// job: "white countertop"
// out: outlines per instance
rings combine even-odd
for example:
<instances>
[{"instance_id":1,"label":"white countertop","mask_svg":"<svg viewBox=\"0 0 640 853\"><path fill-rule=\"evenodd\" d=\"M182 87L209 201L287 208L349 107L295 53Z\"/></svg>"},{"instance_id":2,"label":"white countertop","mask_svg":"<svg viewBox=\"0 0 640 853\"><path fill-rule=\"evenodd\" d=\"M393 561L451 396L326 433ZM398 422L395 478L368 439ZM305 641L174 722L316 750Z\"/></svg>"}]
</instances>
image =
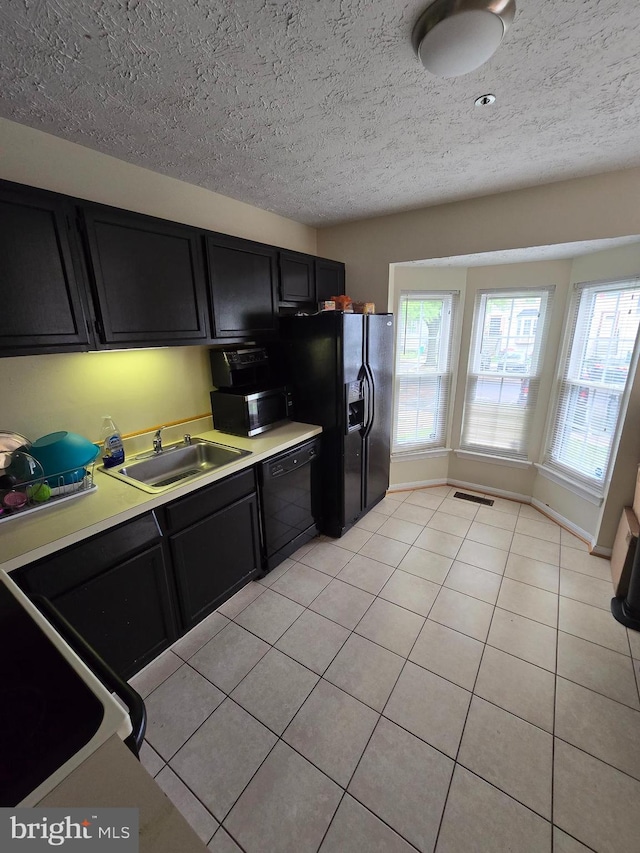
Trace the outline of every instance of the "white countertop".
<instances>
[{"instance_id":1,"label":"white countertop","mask_svg":"<svg viewBox=\"0 0 640 853\"><path fill-rule=\"evenodd\" d=\"M319 426L291 422L253 438L245 438L212 430L200 433L198 437L251 451L251 454L187 484L181 485L161 495L152 495L108 475L96 468L94 481L99 488L74 500L51 506L27 515L10 519L0 525L0 569L8 572L133 518L251 466L317 435L322 431Z\"/></svg>"}]
</instances>

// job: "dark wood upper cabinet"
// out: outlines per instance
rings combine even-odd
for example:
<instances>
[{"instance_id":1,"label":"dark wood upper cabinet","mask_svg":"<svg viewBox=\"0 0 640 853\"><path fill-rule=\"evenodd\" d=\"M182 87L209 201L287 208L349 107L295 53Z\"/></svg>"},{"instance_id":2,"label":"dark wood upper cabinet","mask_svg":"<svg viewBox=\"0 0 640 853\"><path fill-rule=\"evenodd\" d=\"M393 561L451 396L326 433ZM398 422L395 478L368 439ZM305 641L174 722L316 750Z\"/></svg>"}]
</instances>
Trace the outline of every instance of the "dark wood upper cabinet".
<instances>
[{"instance_id":1,"label":"dark wood upper cabinet","mask_svg":"<svg viewBox=\"0 0 640 853\"><path fill-rule=\"evenodd\" d=\"M90 342L81 295L81 263L74 231L73 210L62 197L42 191L2 184L0 188L0 355L12 355L87 350Z\"/></svg>"},{"instance_id":2,"label":"dark wood upper cabinet","mask_svg":"<svg viewBox=\"0 0 640 853\"><path fill-rule=\"evenodd\" d=\"M344 263L332 260L321 258L315 258L315 269L317 296L318 301L330 300L332 296L341 295L345 293L345 267Z\"/></svg>"},{"instance_id":3,"label":"dark wood upper cabinet","mask_svg":"<svg viewBox=\"0 0 640 853\"><path fill-rule=\"evenodd\" d=\"M193 227L5 181L0 181L0 356L151 346L197 345L274 337L277 333L279 305L283 311L309 310L316 302L344 292L344 264L338 262Z\"/></svg>"},{"instance_id":4,"label":"dark wood upper cabinet","mask_svg":"<svg viewBox=\"0 0 640 853\"><path fill-rule=\"evenodd\" d=\"M280 302L311 303L316 303L316 285L315 262L314 256L288 251L279 251L280 280Z\"/></svg>"},{"instance_id":5,"label":"dark wood upper cabinet","mask_svg":"<svg viewBox=\"0 0 640 853\"><path fill-rule=\"evenodd\" d=\"M158 345L201 344L210 340L202 246L199 233L196 229L142 215L91 205L81 207L93 285L98 333L101 343L107 347Z\"/></svg>"},{"instance_id":6,"label":"dark wood upper cabinet","mask_svg":"<svg viewBox=\"0 0 640 853\"><path fill-rule=\"evenodd\" d=\"M206 240L210 291L214 326L213 337L221 339L240 338L269 335L275 332L277 327L277 248L225 235L207 234Z\"/></svg>"}]
</instances>

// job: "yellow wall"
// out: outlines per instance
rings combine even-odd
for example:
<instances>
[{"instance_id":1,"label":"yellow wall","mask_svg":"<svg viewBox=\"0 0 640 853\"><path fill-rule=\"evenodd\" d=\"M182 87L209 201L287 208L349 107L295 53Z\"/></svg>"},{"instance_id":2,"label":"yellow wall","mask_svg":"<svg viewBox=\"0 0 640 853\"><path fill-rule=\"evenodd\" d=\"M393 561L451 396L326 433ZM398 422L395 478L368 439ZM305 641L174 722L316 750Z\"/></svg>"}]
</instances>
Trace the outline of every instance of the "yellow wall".
<instances>
[{"instance_id":1,"label":"yellow wall","mask_svg":"<svg viewBox=\"0 0 640 853\"><path fill-rule=\"evenodd\" d=\"M30 356L0 359L0 428L19 431L33 439L57 429L69 429L93 439L99 436L102 415L109 412L125 434L210 411L209 391L212 386L205 347L179 347L157 350ZM316 229L221 195L124 162L117 159L21 125L0 118L0 178L55 191L82 198L304 252L316 253Z\"/></svg>"},{"instance_id":2,"label":"yellow wall","mask_svg":"<svg viewBox=\"0 0 640 853\"><path fill-rule=\"evenodd\" d=\"M109 413L125 434L210 412L209 392L211 384L207 347L175 347L163 349L29 356L0 359L0 386L2 398L1 428L16 431L33 440L47 433L66 429L86 436L92 440L99 440L102 416Z\"/></svg>"},{"instance_id":3,"label":"yellow wall","mask_svg":"<svg viewBox=\"0 0 640 853\"><path fill-rule=\"evenodd\" d=\"M46 189L154 216L315 255L317 247L316 229L219 194L125 162L115 158L28 127L0 118L0 178Z\"/></svg>"}]
</instances>

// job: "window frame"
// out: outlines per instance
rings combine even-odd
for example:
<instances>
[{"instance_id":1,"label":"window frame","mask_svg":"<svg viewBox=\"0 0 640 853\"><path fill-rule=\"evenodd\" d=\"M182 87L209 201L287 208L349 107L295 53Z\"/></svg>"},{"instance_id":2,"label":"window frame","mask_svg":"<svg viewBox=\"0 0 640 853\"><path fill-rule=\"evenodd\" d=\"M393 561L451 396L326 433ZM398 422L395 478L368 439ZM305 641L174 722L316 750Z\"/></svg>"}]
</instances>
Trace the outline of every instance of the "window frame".
<instances>
[{"instance_id":1,"label":"window frame","mask_svg":"<svg viewBox=\"0 0 640 853\"><path fill-rule=\"evenodd\" d=\"M531 457L531 435L546 346L549 336L555 290L555 285L484 288L477 291L475 296L463 401L458 454L470 454L490 460L512 462L520 466L533 464ZM474 431L469 421L471 409L476 401L471 398L472 390L483 376L495 384L500 380L498 396L502 395L506 380L511 380L516 377L527 382L527 394L522 423L523 435L520 448L506 447L507 440L501 446L471 442L469 434ZM490 331L492 316L488 312L487 302L491 299L507 299L514 300L520 298L540 298L539 313L533 334L520 334L520 319L511 315L506 330L501 322L501 338L507 340L507 345L516 338L534 338L532 353L524 358L523 370L512 368L515 372L510 376L506 367L507 353L505 353L502 369L491 370L487 363L487 351L482 347L485 342L485 326L488 320ZM499 399L496 403L496 416L500 409L500 405L508 406L508 402ZM520 402L521 391L516 402Z\"/></svg>"},{"instance_id":2,"label":"window frame","mask_svg":"<svg viewBox=\"0 0 640 853\"><path fill-rule=\"evenodd\" d=\"M579 327L581 300L586 292L591 291L590 300L594 302L597 294L606 291L622 292L635 289L640 291L640 275L600 281L574 282L562 332L561 345L552 393L550 399L541 463L537 466L541 474L593 502L600 504L604 497L614 467L632 385L638 363L640 344L640 320L637 329L625 382L622 388L614 382L595 383L579 375L580 371L575 369L576 364L583 368L586 359L586 342L589 330L586 325ZM552 456L556 442L556 428L562 405L566 399L563 395L565 384L580 388L601 391L617 396L618 404L615 427L611 431L607 462L601 478L589 477ZM580 359L576 358L575 349L581 354ZM579 374L568 378L571 372ZM615 323L615 314L611 318Z\"/></svg>"},{"instance_id":3,"label":"window frame","mask_svg":"<svg viewBox=\"0 0 640 853\"><path fill-rule=\"evenodd\" d=\"M396 331L396 338L394 344L393 405L391 456L394 460L399 460L431 455L437 456L447 452L450 436L453 407L455 400L455 385L460 332L460 306L461 294L460 290L401 289L398 295ZM444 378L447 384L444 400L446 408L444 415L438 418L437 423L441 428L434 440L419 441L399 445L397 440L400 410L399 401L402 375L398 369L401 342L406 332L406 326L402 314L403 303L414 301L436 301L441 300L448 305L450 319L444 334L440 334L439 347L439 358L444 360L446 369L427 374L424 378L435 377Z\"/></svg>"}]
</instances>

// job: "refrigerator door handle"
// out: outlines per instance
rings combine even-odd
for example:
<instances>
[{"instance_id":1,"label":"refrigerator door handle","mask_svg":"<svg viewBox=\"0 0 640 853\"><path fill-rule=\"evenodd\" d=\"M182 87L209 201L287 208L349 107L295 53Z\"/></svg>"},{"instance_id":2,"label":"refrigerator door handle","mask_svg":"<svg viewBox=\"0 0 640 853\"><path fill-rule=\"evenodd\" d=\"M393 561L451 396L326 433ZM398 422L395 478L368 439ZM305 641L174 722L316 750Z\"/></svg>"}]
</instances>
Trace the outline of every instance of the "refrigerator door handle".
<instances>
[{"instance_id":1,"label":"refrigerator door handle","mask_svg":"<svg viewBox=\"0 0 640 853\"><path fill-rule=\"evenodd\" d=\"M366 412L367 412L363 437L367 438L372 429L375 417L375 383L372 371L368 364L364 364L363 369L365 374L366 394Z\"/></svg>"}]
</instances>

